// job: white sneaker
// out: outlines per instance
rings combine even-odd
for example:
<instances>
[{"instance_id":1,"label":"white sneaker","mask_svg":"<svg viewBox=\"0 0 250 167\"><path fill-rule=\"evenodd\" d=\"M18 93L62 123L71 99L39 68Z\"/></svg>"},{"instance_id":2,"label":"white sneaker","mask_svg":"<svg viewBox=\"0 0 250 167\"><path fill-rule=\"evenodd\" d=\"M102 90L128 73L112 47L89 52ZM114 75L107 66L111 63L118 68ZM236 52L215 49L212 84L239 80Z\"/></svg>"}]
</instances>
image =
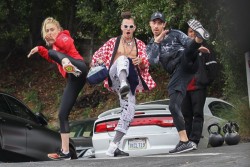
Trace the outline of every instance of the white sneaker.
<instances>
[{"instance_id":1,"label":"white sneaker","mask_svg":"<svg viewBox=\"0 0 250 167\"><path fill-rule=\"evenodd\" d=\"M120 86L120 90L119 91L122 99L126 99L128 92L129 94L130 88L126 81L122 81Z\"/></svg>"},{"instance_id":2,"label":"white sneaker","mask_svg":"<svg viewBox=\"0 0 250 167\"><path fill-rule=\"evenodd\" d=\"M117 144L113 143L115 142L110 142L108 150L106 151L106 155L109 156L114 157L114 153L117 148L118 148Z\"/></svg>"},{"instance_id":3,"label":"white sneaker","mask_svg":"<svg viewBox=\"0 0 250 167\"><path fill-rule=\"evenodd\" d=\"M204 40L208 40L210 36L209 32L204 28L200 22L194 19L190 19L187 23L188 23L189 27L193 29L196 33L197 36L204 39Z\"/></svg>"},{"instance_id":4,"label":"white sneaker","mask_svg":"<svg viewBox=\"0 0 250 167\"><path fill-rule=\"evenodd\" d=\"M191 141L190 141L193 147L193 150L197 150L198 148L197 144L195 142Z\"/></svg>"},{"instance_id":5,"label":"white sneaker","mask_svg":"<svg viewBox=\"0 0 250 167\"><path fill-rule=\"evenodd\" d=\"M62 65L65 72L70 73L71 73L77 77L81 75L82 72L75 66L71 63L69 59L64 59L66 60L62 61Z\"/></svg>"}]
</instances>

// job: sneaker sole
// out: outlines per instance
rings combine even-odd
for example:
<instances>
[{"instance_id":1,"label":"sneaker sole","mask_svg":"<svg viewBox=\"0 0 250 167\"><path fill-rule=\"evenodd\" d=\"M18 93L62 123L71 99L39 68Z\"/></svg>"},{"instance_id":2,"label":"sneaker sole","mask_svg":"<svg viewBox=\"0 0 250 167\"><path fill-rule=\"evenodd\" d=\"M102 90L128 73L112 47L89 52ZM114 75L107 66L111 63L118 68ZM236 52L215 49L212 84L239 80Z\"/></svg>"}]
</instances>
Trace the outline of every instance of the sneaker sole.
<instances>
[{"instance_id":1,"label":"sneaker sole","mask_svg":"<svg viewBox=\"0 0 250 167\"><path fill-rule=\"evenodd\" d=\"M69 64L63 67L64 71L68 72L66 73L71 73L75 75L77 78L80 74L81 76L81 71L77 69L74 65Z\"/></svg>"},{"instance_id":2,"label":"sneaker sole","mask_svg":"<svg viewBox=\"0 0 250 167\"><path fill-rule=\"evenodd\" d=\"M113 154L106 152L105 154L110 157L114 157L114 154Z\"/></svg>"},{"instance_id":3,"label":"sneaker sole","mask_svg":"<svg viewBox=\"0 0 250 167\"><path fill-rule=\"evenodd\" d=\"M177 154L187 152L193 150L193 147L189 148L188 149L177 152L171 153L169 151L169 154Z\"/></svg>"},{"instance_id":4,"label":"sneaker sole","mask_svg":"<svg viewBox=\"0 0 250 167\"><path fill-rule=\"evenodd\" d=\"M128 155L114 155L114 157L126 157L130 155Z\"/></svg>"},{"instance_id":5,"label":"sneaker sole","mask_svg":"<svg viewBox=\"0 0 250 167\"><path fill-rule=\"evenodd\" d=\"M203 39L208 40L210 36L211 35L207 32L209 31L206 31L202 26L200 29L199 27L196 31L198 34L199 32L199 34Z\"/></svg>"},{"instance_id":6,"label":"sneaker sole","mask_svg":"<svg viewBox=\"0 0 250 167\"><path fill-rule=\"evenodd\" d=\"M123 87L120 91L120 94L122 99L125 99L130 90L130 87L128 86Z\"/></svg>"},{"instance_id":7,"label":"sneaker sole","mask_svg":"<svg viewBox=\"0 0 250 167\"><path fill-rule=\"evenodd\" d=\"M116 155L118 156L113 156L116 157L128 157L130 155Z\"/></svg>"},{"instance_id":8,"label":"sneaker sole","mask_svg":"<svg viewBox=\"0 0 250 167\"><path fill-rule=\"evenodd\" d=\"M53 160L58 160L56 161L65 160L71 160L71 158L65 158L67 159L64 158L56 159L50 158Z\"/></svg>"},{"instance_id":9,"label":"sneaker sole","mask_svg":"<svg viewBox=\"0 0 250 167\"><path fill-rule=\"evenodd\" d=\"M49 158L52 160L58 160L56 161L63 160L71 160L71 158L57 158L49 157L48 155L48 159Z\"/></svg>"},{"instance_id":10,"label":"sneaker sole","mask_svg":"<svg viewBox=\"0 0 250 167\"><path fill-rule=\"evenodd\" d=\"M201 26L193 30L198 33L198 37L200 37L206 40L208 40L210 36L210 35L207 30L204 29L200 22L199 23L200 25ZM196 20L191 20L193 21L189 21L187 22L190 28L191 27L192 29L193 25L193 22Z\"/></svg>"}]
</instances>

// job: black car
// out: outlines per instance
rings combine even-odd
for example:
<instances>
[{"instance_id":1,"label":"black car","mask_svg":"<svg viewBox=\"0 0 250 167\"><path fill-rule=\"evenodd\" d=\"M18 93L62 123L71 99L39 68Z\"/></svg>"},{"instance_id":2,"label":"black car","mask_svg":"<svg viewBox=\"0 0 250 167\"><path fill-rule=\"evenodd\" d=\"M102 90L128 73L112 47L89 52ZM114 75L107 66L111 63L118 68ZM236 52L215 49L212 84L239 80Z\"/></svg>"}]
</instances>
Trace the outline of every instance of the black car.
<instances>
[{"instance_id":1,"label":"black car","mask_svg":"<svg viewBox=\"0 0 250 167\"><path fill-rule=\"evenodd\" d=\"M92 141L93 131L94 121L95 123L96 118L90 118L86 119L77 121L70 122L70 136L73 141L74 141L78 157L82 157L86 156L89 157L93 157L94 152L93 147ZM90 153L86 152L89 151Z\"/></svg>"},{"instance_id":2,"label":"black car","mask_svg":"<svg viewBox=\"0 0 250 167\"><path fill-rule=\"evenodd\" d=\"M33 161L43 161L50 160L47 156L48 153L56 152L61 146L61 138L59 133L52 130L46 127L47 123L46 118L40 113L34 114L28 107L15 97L11 95L4 93L0 92L0 161L5 162L10 162ZM71 159L76 159L77 157L75 149L74 142L70 139L70 151L72 156Z\"/></svg>"}]
</instances>

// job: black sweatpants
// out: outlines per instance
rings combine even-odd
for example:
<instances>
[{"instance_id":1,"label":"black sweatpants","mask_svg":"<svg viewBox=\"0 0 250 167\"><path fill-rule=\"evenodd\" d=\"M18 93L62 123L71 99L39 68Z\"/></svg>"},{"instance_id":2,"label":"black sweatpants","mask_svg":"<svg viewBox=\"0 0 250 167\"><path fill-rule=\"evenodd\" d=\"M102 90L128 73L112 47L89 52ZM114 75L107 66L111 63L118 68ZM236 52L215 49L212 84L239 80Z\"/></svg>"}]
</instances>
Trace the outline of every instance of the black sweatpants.
<instances>
[{"instance_id":1,"label":"black sweatpants","mask_svg":"<svg viewBox=\"0 0 250 167\"><path fill-rule=\"evenodd\" d=\"M63 93L60 105L59 114L58 114L60 125L60 133L69 133L69 124L68 117L72 108L74 105L79 93L82 89L86 82L86 78L88 70L87 66L86 65L83 60L78 60L71 57L60 52L58 52L54 50L49 50L49 54L50 58L57 62L59 64L61 64L63 58L68 58L74 66L76 66L79 70L83 71L81 75L77 77L74 75L70 73L67 74L67 83Z\"/></svg>"},{"instance_id":2,"label":"black sweatpants","mask_svg":"<svg viewBox=\"0 0 250 167\"><path fill-rule=\"evenodd\" d=\"M207 89L197 89L199 90L189 91L188 91L182 103L182 112L184 117L187 134L189 139L197 144L198 144L201 138L202 134L204 119L204 114L203 110L206 98L207 91L205 90Z\"/></svg>"}]
</instances>

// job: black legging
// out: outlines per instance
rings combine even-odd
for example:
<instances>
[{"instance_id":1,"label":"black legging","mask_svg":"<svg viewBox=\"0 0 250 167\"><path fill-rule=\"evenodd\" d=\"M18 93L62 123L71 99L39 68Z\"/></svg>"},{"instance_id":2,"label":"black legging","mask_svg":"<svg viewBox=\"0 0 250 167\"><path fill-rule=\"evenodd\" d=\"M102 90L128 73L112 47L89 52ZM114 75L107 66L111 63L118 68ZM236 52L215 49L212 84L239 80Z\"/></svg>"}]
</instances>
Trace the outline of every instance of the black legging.
<instances>
[{"instance_id":1,"label":"black legging","mask_svg":"<svg viewBox=\"0 0 250 167\"><path fill-rule=\"evenodd\" d=\"M170 100L169 109L173 117L173 120L178 132L184 130L185 130L185 123L183 115L181 111L181 108L182 102L186 94L186 90L188 83L191 79L193 75L197 70L199 65L198 60L197 54L194 53L198 50L197 49L202 45L198 43L197 43L193 40L192 40L188 47L181 53L179 53L184 55L182 55L180 65L176 68L178 68L171 78L170 83L175 81L175 87L168 87L170 94L169 92Z\"/></svg>"},{"instance_id":2,"label":"black legging","mask_svg":"<svg viewBox=\"0 0 250 167\"><path fill-rule=\"evenodd\" d=\"M182 93L180 91L176 91L176 92L170 95L169 109L173 117L173 120L178 132L184 130L185 130L185 123L184 118L181 111L181 107L183 99L184 98Z\"/></svg>"},{"instance_id":3,"label":"black legging","mask_svg":"<svg viewBox=\"0 0 250 167\"><path fill-rule=\"evenodd\" d=\"M71 57L60 52L58 52L54 50L49 50L48 55L49 53L50 58L57 62L59 64L61 64L63 58L68 58L74 66L75 66L80 70L82 71L81 75L77 77L74 75L70 73L67 74L67 83L62 96L59 112L58 117L59 117L60 127L60 133L68 133L70 132L69 127L68 117L73 106L77 98L79 93L82 89L86 82L87 71L88 71L87 67L83 60L78 60Z\"/></svg>"}]
</instances>

